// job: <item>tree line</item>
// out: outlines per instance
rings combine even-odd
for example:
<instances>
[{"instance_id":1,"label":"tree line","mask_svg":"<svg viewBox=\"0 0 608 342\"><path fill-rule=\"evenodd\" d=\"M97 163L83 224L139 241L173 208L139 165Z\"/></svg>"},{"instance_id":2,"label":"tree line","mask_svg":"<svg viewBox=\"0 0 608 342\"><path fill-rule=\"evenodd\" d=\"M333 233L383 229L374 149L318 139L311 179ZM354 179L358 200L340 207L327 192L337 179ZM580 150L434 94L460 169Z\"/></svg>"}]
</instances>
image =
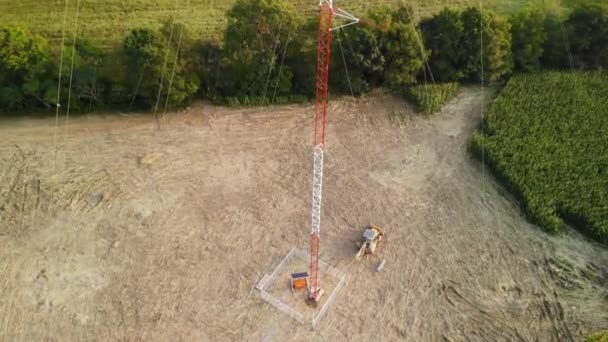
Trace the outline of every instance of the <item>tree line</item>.
<instances>
[{"instance_id":1,"label":"tree line","mask_svg":"<svg viewBox=\"0 0 608 342\"><path fill-rule=\"evenodd\" d=\"M223 104L260 104L292 101L313 97L315 89L316 43L317 18L303 20L292 5L280 0L238 0L227 14L227 25L222 41L200 41L190 33L185 25L174 21L165 23L161 29L136 28L129 32L120 45L110 49L103 49L88 39L65 40L64 46L52 47L44 38L15 27L0 27L0 112L69 105L75 112L103 108L135 109L160 111L186 105L196 98L207 98ZM362 24L333 32L330 78L332 93L360 95L375 87L384 87L401 93L416 83L447 82L484 82L500 84L515 72L534 72L543 68L556 69L578 68L587 69L608 68L608 12L606 6L588 4L575 7L567 17L537 9L528 9L506 16L472 7L461 10L446 9L429 18L416 20L410 7L378 7L368 11Z\"/></svg>"}]
</instances>

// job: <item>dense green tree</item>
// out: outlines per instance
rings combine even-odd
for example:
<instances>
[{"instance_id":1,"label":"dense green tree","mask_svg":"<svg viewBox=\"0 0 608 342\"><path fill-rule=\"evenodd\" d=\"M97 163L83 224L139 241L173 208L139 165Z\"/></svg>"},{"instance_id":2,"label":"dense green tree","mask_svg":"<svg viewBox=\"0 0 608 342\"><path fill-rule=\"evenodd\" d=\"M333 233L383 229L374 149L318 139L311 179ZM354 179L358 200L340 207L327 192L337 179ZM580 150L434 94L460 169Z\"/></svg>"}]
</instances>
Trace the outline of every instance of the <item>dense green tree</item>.
<instances>
[{"instance_id":1,"label":"dense green tree","mask_svg":"<svg viewBox=\"0 0 608 342\"><path fill-rule=\"evenodd\" d=\"M434 16L421 22L420 27L423 34L425 46L431 53L429 60L429 66L433 73L435 79L439 81L458 81L464 77L463 67L466 60L465 50L463 50L462 45L465 33L463 24L460 12L446 8L442 11Z\"/></svg>"},{"instance_id":2,"label":"dense green tree","mask_svg":"<svg viewBox=\"0 0 608 342\"><path fill-rule=\"evenodd\" d=\"M389 14L391 15L390 20L391 25L394 24L410 24L414 23L414 12L412 7L407 5L401 5Z\"/></svg>"},{"instance_id":3,"label":"dense green tree","mask_svg":"<svg viewBox=\"0 0 608 342\"><path fill-rule=\"evenodd\" d=\"M545 13L544 28L546 35L546 39L542 47L543 53L540 60L541 64L542 65L547 68L559 69L568 68L570 64L570 41L566 26L561 16L555 13Z\"/></svg>"},{"instance_id":4,"label":"dense green tree","mask_svg":"<svg viewBox=\"0 0 608 342\"><path fill-rule=\"evenodd\" d=\"M359 72L361 72L364 80L372 86L378 86L382 83L385 64L385 58L382 52L381 40L378 38L379 34L370 29L359 27L355 27L352 32L345 32L351 50L352 55L348 55L354 62Z\"/></svg>"},{"instance_id":5,"label":"dense green tree","mask_svg":"<svg viewBox=\"0 0 608 342\"><path fill-rule=\"evenodd\" d=\"M123 84L133 91L130 95L133 104L143 108L149 108L166 105L175 106L182 105L192 100L193 96L198 90L199 82L198 77L186 68L187 63L163 34L147 29L135 29L130 32L123 44L126 66L128 70Z\"/></svg>"},{"instance_id":6,"label":"dense green tree","mask_svg":"<svg viewBox=\"0 0 608 342\"><path fill-rule=\"evenodd\" d=\"M410 7L402 6L395 11L391 18L391 25L384 37L382 44L383 48L383 54L386 60L386 66L384 72L384 82L386 86L393 89L400 90L405 86L412 84L416 82L416 77L423 68L425 59L428 58L429 52L424 50L421 44L421 34L413 23L412 11Z\"/></svg>"},{"instance_id":7,"label":"dense green tree","mask_svg":"<svg viewBox=\"0 0 608 342\"><path fill-rule=\"evenodd\" d=\"M482 54L482 22L483 18L482 13L478 8L467 8L461 15L466 34L462 42L462 50L465 57L463 65L463 69L464 77L468 80L480 80L482 71L481 72L482 62L481 58Z\"/></svg>"},{"instance_id":8,"label":"dense green tree","mask_svg":"<svg viewBox=\"0 0 608 342\"><path fill-rule=\"evenodd\" d=\"M84 39L78 39L74 41L65 42L62 71L61 90L59 102L63 107L70 98L70 108L77 111L82 109L100 105L106 102L104 98L106 82L102 67L105 55L104 51L100 47L95 45L92 41ZM52 85L47 92L45 98L47 102L54 105L57 101L57 81L53 80ZM58 64L60 60L60 56L54 56Z\"/></svg>"},{"instance_id":9,"label":"dense green tree","mask_svg":"<svg viewBox=\"0 0 608 342\"><path fill-rule=\"evenodd\" d=\"M223 82L220 86L221 95L240 96L268 96L271 83L277 84L276 79L280 77L277 91L279 95L286 95L292 89L291 79L293 74L288 66L281 67L282 51L292 31L300 25L294 7L279 0L238 0L227 14L228 21L224 39L224 57L222 61Z\"/></svg>"},{"instance_id":10,"label":"dense green tree","mask_svg":"<svg viewBox=\"0 0 608 342\"><path fill-rule=\"evenodd\" d=\"M103 104L110 107L121 108L135 100L135 89L132 84L137 83L140 75L135 75L136 70L131 70L127 64L128 60L125 53L123 44L106 51L101 65L98 69L97 74L102 76L99 80L102 94Z\"/></svg>"},{"instance_id":11,"label":"dense green tree","mask_svg":"<svg viewBox=\"0 0 608 342\"><path fill-rule=\"evenodd\" d=\"M398 89L416 82L416 77L423 68L425 56L422 55L421 47L418 41L418 32L413 24L393 24L387 35L385 47L385 55L387 59L387 65L385 69L385 84L390 88ZM424 54L428 55L426 50Z\"/></svg>"},{"instance_id":12,"label":"dense green tree","mask_svg":"<svg viewBox=\"0 0 608 342\"><path fill-rule=\"evenodd\" d=\"M44 98L48 90L53 85L49 76L50 68L48 47L46 41L40 37L19 29L18 28L0 28L0 109L10 110L43 104L49 105Z\"/></svg>"},{"instance_id":13,"label":"dense green tree","mask_svg":"<svg viewBox=\"0 0 608 342\"><path fill-rule=\"evenodd\" d=\"M382 83L385 64L385 59L381 49L380 41L372 29L360 26L356 26L335 32L332 41L333 49L331 66L332 84L342 92L346 92L350 91L348 83L349 79L352 86L354 94L357 95L369 91L372 86L378 86Z\"/></svg>"},{"instance_id":14,"label":"dense green tree","mask_svg":"<svg viewBox=\"0 0 608 342\"><path fill-rule=\"evenodd\" d=\"M513 72L513 60L511 46L512 46L510 30L511 26L506 19L493 13L488 13L484 28L484 58L486 59L487 81L494 83L505 79Z\"/></svg>"},{"instance_id":15,"label":"dense green tree","mask_svg":"<svg viewBox=\"0 0 608 342\"><path fill-rule=\"evenodd\" d=\"M317 58L317 36L318 20L315 16L307 20L293 32L290 42L287 46L284 64L291 69L293 73L292 85L291 94L302 95L311 98L315 96L315 85Z\"/></svg>"},{"instance_id":16,"label":"dense green tree","mask_svg":"<svg viewBox=\"0 0 608 342\"><path fill-rule=\"evenodd\" d=\"M365 20L361 20L359 25L351 26L339 31L334 32L332 40L332 65L331 75L332 87L342 93L350 93L348 81L350 80L353 92L356 95L369 91L373 87L381 86L384 82L384 73L386 65L386 59L384 55L387 31L397 11L387 6L378 6L368 11ZM401 10L405 12L404 17L411 13L407 7ZM350 73L348 78L346 74L347 69Z\"/></svg>"},{"instance_id":17,"label":"dense green tree","mask_svg":"<svg viewBox=\"0 0 608 342\"><path fill-rule=\"evenodd\" d=\"M220 65L222 58L222 50L219 44L211 41L207 41L199 44L195 49L198 63L197 69L201 80L201 85L200 89L203 96L212 98L218 95L217 90L218 85L221 80L221 74Z\"/></svg>"},{"instance_id":18,"label":"dense green tree","mask_svg":"<svg viewBox=\"0 0 608 342\"><path fill-rule=\"evenodd\" d=\"M601 67L608 68L608 9L604 6L597 4L583 4L576 8L570 15L567 21L568 30L570 35L571 50L575 64L582 67L589 68L596 68Z\"/></svg>"},{"instance_id":19,"label":"dense green tree","mask_svg":"<svg viewBox=\"0 0 608 342\"><path fill-rule=\"evenodd\" d=\"M512 72L513 62L511 48L511 42L510 25L507 20L491 12L482 12L476 8L467 8L462 14L462 18L466 34L462 44L466 58L465 57L464 70L465 78L472 81L477 81L481 79L482 69L482 55L483 61L484 81L492 83L498 82L506 77Z\"/></svg>"},{"instance_id":20,"label":"dense green tree","mask_svg":"<svg viewBox=\"0 0 608 342\"><path fill-rule=\"evenodd\" d=\"M105 51L85 39L65 43L61 85L60 104L64 106L71 83L71 105L74 110L100 105L123 106L127 104L141 108L161 108L186 104L200 90L199 96L214 98L231 97L249 97L248 103L261 103L277 96L282 98L293 95L315 96L318 18L312 16L304 24L299 20L293 7L279 0L237 0L228 14L227 26L222 43L199 42L191 37L185 25L174 21L165 23L159 31L137 29L130 32L121 47ZM606 6L584 5L577 8L566 21L559 15L530 10L515 14L508 20L489 12L470 7L462 12L446 9L431 18L422 21L417 29L411 7L402 6L395 9L384 6L374 7L359 25L333 32L330 88L331 92L362 94L377 85L400 90L416 82L427 61L436 81L479 81L483 64L485 82L500 82L510 75L514 66L519 71L534 71L541 65L556 68L563 68L569 65L591 68L608 67L608 21ZM40 106L54 107L57 95L57 66L60 56L51 56L44 40L18 29L1 28L0 33L0 105L5 109Z\"/></svg>"},{"instance_id":21,"label":"dense green tree","mask_svg":"<svg viewBox=\"0 0 608 342\"><path fill-rule=\"evenodd\" d=\"M165 45L163 37L158 33L148 29L133 29L127 36L124 41L123 46L128 73L125 73L126 77L123 84L132 90L132 103L142 107L149 108L153 106L157 97L157 92L160 86L160 75L163 71L162 69L164 61L163 54Z\"/></svg>"},{"instance_id":22,"label":"dense green tree","mask_svg":"<svg viewBox=\"0 0 608 342\"><path fill-rule=\"evenodd\" d=\"M176 50L179 48L183 55L187 55L186 51L190 52L194 48L196 40L193 37L191 33L186 25L180 22L173 20L169 20L164 22L160 29L160 32L170 44L171 48Z\"/></svg>"},{"instance_id":23,"label":"dense green tree","mask_svg":"<svg viewBox=\"0 0 608 342\"><path fill-rule=\"evenodd\" d=\"M521 71L529 72L538 70L540 67L540 61L543 51L542 47L547 37L544 26L545 18L544 13L538 10L525 10L510 17L512 40L512 51L514 63L514 68Z\"/></svg>"},{"instance_id":24,"label":"dense green tree","mask_svg":"<svg viewBox=\"0 0 608 342\"><path fill-rule=\"evenodd\" d=\"M361 19L360 24L366 27L371 28L376 30L375 33L380 34L383 32L387 32L390 26L393 19L393 15L394 9L390 7L381 5L376 7L371 8L367 13L365 19Z\"/></svg>"}]
</instances>

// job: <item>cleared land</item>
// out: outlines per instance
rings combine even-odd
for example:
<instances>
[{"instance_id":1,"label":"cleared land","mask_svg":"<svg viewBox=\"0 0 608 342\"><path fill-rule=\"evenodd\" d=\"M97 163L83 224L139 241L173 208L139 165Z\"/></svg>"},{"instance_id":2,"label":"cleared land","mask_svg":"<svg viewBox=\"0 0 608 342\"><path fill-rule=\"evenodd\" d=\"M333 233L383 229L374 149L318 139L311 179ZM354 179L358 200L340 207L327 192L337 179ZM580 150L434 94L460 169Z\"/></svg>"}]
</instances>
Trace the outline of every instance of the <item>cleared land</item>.
<instances>
[{"instance_id":1,"label":"cleared land","mask_svg":"<svg viewBox=\"0 0 608 342\"><path fill-rule=\"evenodd\" d=\"M548 229L559 230L565 221L585 230L599 240L608 243L608 95L608 75L600 73L548 72L536 75L522 75L512 78L493 105L486 118L487 128L484 135L475 137L476 147L485 146L485 157L498 174L521 199L533 219Z\"/></svg>"},{"instance_id":2,"label":"cleared land","mask_svg":"<svg viewBox=\"0 0 608 342\"><path fill-rule=\"evenodd\" d=\"M189 8L186 8L187 0L108 0L104 1L92 0L80 0L78 35L98 42L104 46L110 46L121 41L129 30L138 27L158 28L174 16L180 21L186 23L195 38L210 39L220 38L227 21L225 14L235 0L190 0ZM59 43L63 25L64 1L14 0L0 0L0 11L3 24L18 25L40 34L50 40L52 44ZM405 2L415 7L420 16L426 16L441 10L444 6L459 7L479 5L480 0L415 0ZM372 6L387 5L392 6L398 4L401 0L383 0L373 1L354 0L338 4L354 14L361 16ZM529 3L542 4L543 0L484 0L483 5L490 9L506 12L522 7ZM317 9L317 2L306 0L289 1L305 15L312 15ZM69 36L73 35L77 1L69 1L69 14L66 30ZM549 3L557 2L544 0Z\"/></svg>"},{"instance_id":3,"label":"cleared land","mask_svg":"<svg viewBox=\"0 0 608 342\"><path fill-rule=\"evenodd\" d=\"M58 340L199 340L354 341L387 340L425 341L442 339L572 341L608 325L608 250L572 232L556 238L527 223L514 204L465 150L479 119L482 97L478 89L465 88L443 111L428 119L413 115L404 102L385 95L331 102L324 197L322 258L347 274L346 284L317 330L311 331L263 302L251 288L258 274L272 268L292 247L307 248L309 242L311 162L311 104L264 108L228 109L202 104L165 117L163 131L157 131L150 115L81 117L72 121L65 136L63 122L57 132L57 157L54 153L54 119L26 119L0 123L0 174L0 340L31 341L52 337ZM363 227L371 222L387 229L387 238L380 255L388 260L382 273L373 272L378 260L370 257L357 265L353 260Z\"/></svg>"}]
</instances>

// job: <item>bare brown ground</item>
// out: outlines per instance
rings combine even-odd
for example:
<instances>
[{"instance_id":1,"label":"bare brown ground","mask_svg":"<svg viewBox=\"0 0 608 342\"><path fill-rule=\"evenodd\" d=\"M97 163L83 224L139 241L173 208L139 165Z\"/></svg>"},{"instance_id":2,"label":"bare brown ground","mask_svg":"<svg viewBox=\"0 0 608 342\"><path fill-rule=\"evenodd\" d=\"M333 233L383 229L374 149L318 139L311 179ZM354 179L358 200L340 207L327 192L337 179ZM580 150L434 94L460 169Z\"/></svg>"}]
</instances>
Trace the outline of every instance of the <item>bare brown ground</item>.
<instances>
[{"instance_id":1,"label":"bare brown ground","mask_svg":"<svg viewBox=\"0 0 608 342\"><path fill-rule=\"evenodd\" d=\"M515 205L477 162L470 160L465 147L479 120L482 97L478 89L466 89L440 113L429 120L413 115L403 102L381 94L366 99L331 101L323 202L322 259L347 273L347 283L316 331L302 325L262 301L252 287L257 275L270 269L293 247L307 249L309 236L312 144L312 105L228 110L204 104L165 117L162 131L157 131L150 116L85 117L72 120L65 136L63 122L57 132L57 154L54 150L54 119L1 122L0 135L0 341L138 340L179 341L355 341L510 340L569 341L608 325L608 251L571 232L563 236L549 236L526 222ZM374 273L378 257L354 263L355 243L370 222L386 228L388 238L379 255L387 260L383 272ZM404 120L395 120L394 112L404 113Z\"/></svg>"}]
</instances>

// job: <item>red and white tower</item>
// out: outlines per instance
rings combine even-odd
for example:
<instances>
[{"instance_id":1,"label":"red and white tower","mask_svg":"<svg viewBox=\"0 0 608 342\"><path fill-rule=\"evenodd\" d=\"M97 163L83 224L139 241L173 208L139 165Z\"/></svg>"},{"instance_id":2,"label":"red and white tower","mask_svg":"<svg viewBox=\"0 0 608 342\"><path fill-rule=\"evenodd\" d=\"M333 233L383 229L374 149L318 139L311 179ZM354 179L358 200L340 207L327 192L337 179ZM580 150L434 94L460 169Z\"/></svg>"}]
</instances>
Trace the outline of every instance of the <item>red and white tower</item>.
<instances>
[{"instance_id":1,"label":"red and white tower","mask_svg":"<svg viewBox=\"0 0 608 342\"><path fill-rule=\"evenodd\" d=\"M346 26L358 23L359 19L339 9L333 7L333 0L321 0L319 4L318 53L316 75L316 105L314 123L313 171L312 212L311 250L310 259L310 286L309 299L317 303L322 293L319 285L318 273L321 217L321 206L323 171L323 160L325 145L329 71L331 44L331 31ZM334 16L338 16L350 21L338 27L332 28Z\"/></svg>"}]
</instances>

